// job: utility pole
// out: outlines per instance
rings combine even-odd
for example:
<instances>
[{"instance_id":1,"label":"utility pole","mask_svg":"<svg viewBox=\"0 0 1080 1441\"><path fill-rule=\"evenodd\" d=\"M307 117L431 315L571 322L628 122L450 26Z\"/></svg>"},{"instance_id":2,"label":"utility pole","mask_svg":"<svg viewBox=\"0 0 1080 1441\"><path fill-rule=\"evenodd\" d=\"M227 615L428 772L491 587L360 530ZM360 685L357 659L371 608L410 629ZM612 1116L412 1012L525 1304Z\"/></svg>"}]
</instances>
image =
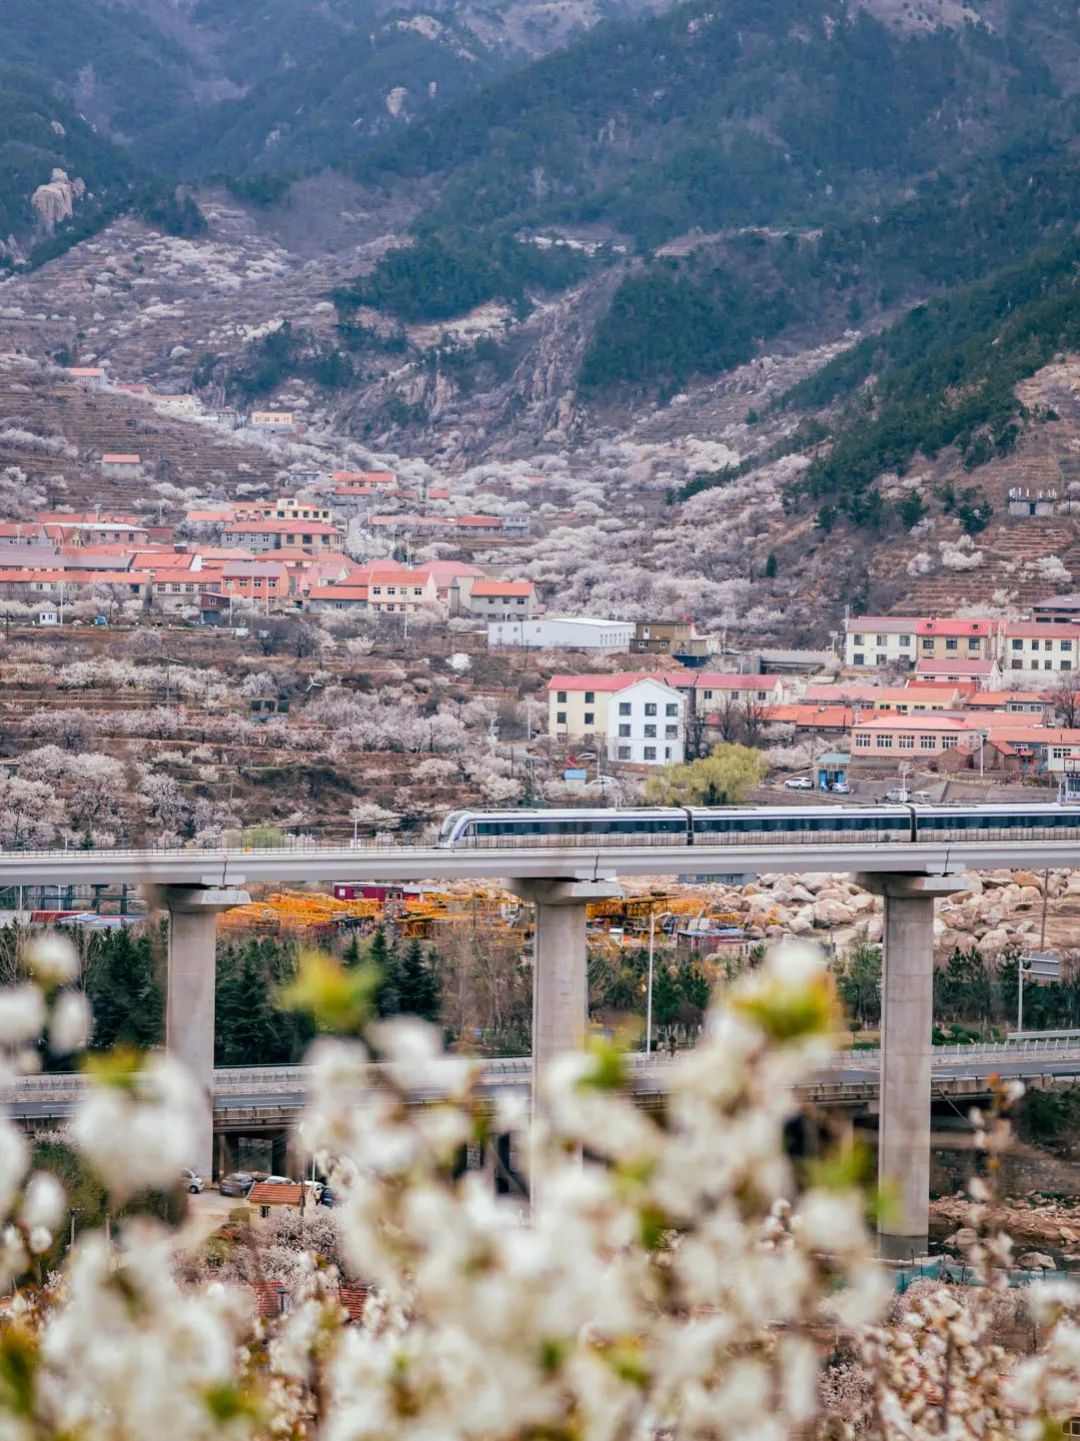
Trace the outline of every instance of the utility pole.
<instances>
[{"instance_id":1,"label":"utility pole","mask_svg":"<svg viewBox=\"0 0 1080 1441\"><path fill-rule=\"evenodd\" d=\"M646 1055L651 1055L652 1048L653 981L654 977L655 923L655 909L650 907L650 917L646 1009Z\"/></svg>"}]
</instances>

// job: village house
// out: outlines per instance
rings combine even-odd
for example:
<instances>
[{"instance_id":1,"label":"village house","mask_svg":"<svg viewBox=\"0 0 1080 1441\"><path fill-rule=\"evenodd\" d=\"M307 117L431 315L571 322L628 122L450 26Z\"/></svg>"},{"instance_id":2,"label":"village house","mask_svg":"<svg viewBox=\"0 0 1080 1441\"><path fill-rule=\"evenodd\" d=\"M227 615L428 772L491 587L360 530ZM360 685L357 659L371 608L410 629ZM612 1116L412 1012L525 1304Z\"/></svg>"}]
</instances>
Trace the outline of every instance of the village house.
<instances>
[{"instance_id":1,"label":"village house","mask_svg":"<svg viewBox=\"0 0 1080 1441\"><path fill-rule=\"evenodd\" d=\"M910 761L935 757L953 748L978 724L974 721L932 711L919 716L862 712L852 723L850 735L850 748L854 760L887 760L895 763L906 758Z\"/></svg>"},{"instance_id":2,"label":"village house","mask_svg":"<svg viewBox=\"0 0 1080 1441\"><path fill-rule=\"evenodd\" d=\"M332 584L316 583L307 588L306 598L309 608L316 611L324 610L347 611L367 611L369 607L369 586L365 584L357 584L347 581Z\"/></svg>"},{"instance_id":3,"label":"village house","mask_svg":"<svg viewBox=\"0 0 1080 1441\"><path fill-rule=\"evenodd\" d=\"M289 411L254 411L249 415L248 424L251 428L268 433L284 433L294 431L296 424L295 412Z\"/></svg>"},{"instance_id":4,"label":"village house","mask_svg":"<svg viewBox=\"0 0 1080 1441\"><path fill-rule=\"evenodd\" d=\"M1053 596L1035 603L1032 608L1032 618L1035 622L1056 624L1067 623L1080 624L1080 592Z\"/></svg>"},{"instance_id":5,"label":"village house","mask_svg":"<svg viewBox=\"0 0 1080 1441\"><path fill-rule=\"evenodd\" d=\"M916 660L916 632L920 621L911 617L879 616L860 616L848 618L845 623L844 662L850 668L910 668Z\"/></svg>"},{"instance_id":6,"label":"village house","mask_svg":"<svg viewBox=\"0 0 1080 1441\"><path fill-rule=\"evenodd\" d=\"M1049 671L1058 673L1076 670L1080 657L1080 627L1071 622L1029 621L1011 621L1004 624L1003 661L1006 671Z\"/></svg>"},{"instance_id":7,"label":"village house","mask_svg":"<svg viewBox=\"0 0 1080 1441\"><path fill-rule=\"evenodd\" d=\"M685 694L693 693L691 703L699 714L709 714L728 704L736 704L744 707L781 704L787 697L783 680L777 676L754 674L735 674L711 672L683 671L665 673L664 680Z\"/></svg>"},{"instance_id":8,"label":"village house","mask_svg":"<svg viewBox=\"0 0 1080 1441\"><path fill-rule=\"evenodd\" d=\"M997 634L1001 623L981 618L949 618L921 619L915 623L918 648L918 661L977 661L994 660L997 649Z\"/></svg>"},{"instance_id":9,"label":"village house","mask_svg":"<svg viewBox=\"0 0 1080 1441\"><path fill-rule=\"evenodd\" d=\"M508 621L516 619L529 619L535 614L537 607L535 588L530 581L499 581L483 579L477 579L472 582L467 599L468 614L478 619Z\"/></svg>"},{"instance_id":10,"label":"village house","mask_svg":"<svg viewBox=\"0 0 1080 1441\"><path fill-rule=\"evenodd\" d=\"M831 705L820 703L796 703L771 705L766 708L763 718L768 724L789 725L794 728L794 740L817 738L833 739L847 736L854 718L854 711L849 707L841 704Z\"/></svg>"},{"instance_id":11,"label":"village house","mask_svg":"<svg viewBox=\"0 0 1080 1441\"><path fill-rule=\"evenodd\" d=\"M988 656L980 659L955 658L951 659L932 659L920 657L916 665L915 676L920 680L947 682L960 685L974 683L978 688L997 689L1002 683L1002 671L996 658Z\"/></svg>"},{"instance_id":12,"label":"village house","mask_svg":"<svg viewBox=\"0 0 1080 1441\"><path fill-rule=\"evenodd\" d=\"M619 675L556 675L548 685L549 712L548 731L550 738L563 744L576 744L587 739L603 743L609 760L648 765L677 763L684 760L686 697L656 677L634 673Z\"/></svg>"},{"instance_id":13,"label":"village house","mask_svg":"<svg viewBox=\"0 0 1080 1441\"><path fill-rule=\"evenodd\" d=\"M105 389L110 384L104 367L74 366L75 367L65 367L63 373L69 378L78 382L86 388L95 389Z\"/></svg>"},{"instance_id":14,"label":"village house","mask_svg":"<svg viewBox=\"0 0 1080 1441\"><path fill-rule=\"evenodd\" d=\"M332 525L314 521L299 521L273 518L234 521L223 528L223 538L256 553L265 553L288 547L310 552L341 551L344 543L341 531Z\"/></svg>"},{"instance_id":15,"label":"village house","mask_svg":"<svg viewBox=\"0 0 1080 1441\"><path fill-rule=\"evenodd\" d=\"M142 462L141 456L135 453L104 453L101 459L102 468L109 474L117 477L138 475Z\"/></svg>"}]
</instances>

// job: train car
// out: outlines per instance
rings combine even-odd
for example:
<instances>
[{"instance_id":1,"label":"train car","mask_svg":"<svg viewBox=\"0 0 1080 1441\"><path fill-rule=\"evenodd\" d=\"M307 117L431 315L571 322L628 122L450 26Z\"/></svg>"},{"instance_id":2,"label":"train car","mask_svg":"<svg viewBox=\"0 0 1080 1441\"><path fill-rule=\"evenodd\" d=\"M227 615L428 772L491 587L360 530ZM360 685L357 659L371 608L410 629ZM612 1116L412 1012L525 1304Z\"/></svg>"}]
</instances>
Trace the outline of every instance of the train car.
<instances>
[{"instance_id":1,"label":"train car","mask_svg":"<svg viewBox=\"0 0 1080 1441\"><path fill-rule=\"evenodd\" d=\"M1080 839L1080 810L1074 805L1035 802L975 805L960 802L949 805L912 807L916 841L927 843L954 843L978 841L1004 842L1066 840Z\"/></svg>"},{"instance_id":2,"label":"train car","mask_svg":"<svg viewBox=\"0 0 1080 1441\"><path fill-rule=\"evenodd\" d=\"M766 845L810 843L839 844L876 844L910 842L914 838L911 807L904 805L835 805L737 808L690 808L692 843L699 846L729 844Z\"/></svg>"},{"instance_id":3,"label":"train car","mask_svg":"<svg viewBox=\"0 0 1080 1441\"><path fill-rule=\"evenodd\" d=\"M477 812L457 810L445 818L437 843L440 847L459 848L532 846L575 847L662 845L767 845L808 843L871 844L910 842L913 838L911 807L905 806L828 806L818 807L567 809Z\"/></svg>"},{"instance_id":4,"label":"train car","mask_svg":"<svg viewBox=\"0 0 1080 1441\"><path fill-rule=\"evenodd\" d=\"M687 810L679 808L656 807L627 809L530 809L495 811L454 811L444 819L436 844L440 847L459 849L495 847L575 847L661 845L689 844L689 823Z\"/></svg>"}]
</instances>

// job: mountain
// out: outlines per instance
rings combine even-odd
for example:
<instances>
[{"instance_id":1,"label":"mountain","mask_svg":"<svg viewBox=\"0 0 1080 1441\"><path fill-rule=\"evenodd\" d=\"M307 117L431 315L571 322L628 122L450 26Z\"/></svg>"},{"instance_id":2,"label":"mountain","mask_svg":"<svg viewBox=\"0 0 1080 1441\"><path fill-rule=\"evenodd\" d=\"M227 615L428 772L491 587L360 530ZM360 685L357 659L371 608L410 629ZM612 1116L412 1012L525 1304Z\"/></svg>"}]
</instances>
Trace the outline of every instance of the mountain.
<instances>
[{"instance_id":1,"label":"mountain","mask_svg":"<svg viewBox=\"0 0 1080 1441\"><path fill-rule=\"evenodd\" d=\"M59 219L70 217L69 224L78 226L107 209L115 197L126 193L132 173L126 155L59 99L40 78L17 70L0 69L0 263L18 251L22 242L49 235ZM62 171L68 179L52 183L55 171ZM38 192L38 209L33 201Z\"/></svg>"},{"instance_id":2,"label":"mountain","mask_svg":"<svg viewBox=\"0 0 1080 1441\"><path fill-rule=\"evenodd\" d=\"M39 75L106 135L125 147L142 170L176 179L263 172L296 174L354 158L395 130L550 50L607 15L646 10L654 0L569 0L555 8L538 0L511 0L496 10L438 0L431 6L367 0L185 0L3 0L5 62Z\"/></svg>"},{"instance_id":3,"label":"mountain","mask_svg":"<svg viewBox=\"0 0 1080 1441\"><path fill-rule=\"evenodd\" d=\"M974 18L910 29L857 5L805 0L692 0L654 19L602 25L569 47L413 125L356 165L359 176L391 182L424 179L437 190L423 222L442 231L492 225L586 225L649 247L696 228L814 224L898 197L903 186L943 166L953 167L1001 143L1055 101L1076 90L1080 16L1055 0L1002 6L998 25Z\"/></svg>"}]
</instances>

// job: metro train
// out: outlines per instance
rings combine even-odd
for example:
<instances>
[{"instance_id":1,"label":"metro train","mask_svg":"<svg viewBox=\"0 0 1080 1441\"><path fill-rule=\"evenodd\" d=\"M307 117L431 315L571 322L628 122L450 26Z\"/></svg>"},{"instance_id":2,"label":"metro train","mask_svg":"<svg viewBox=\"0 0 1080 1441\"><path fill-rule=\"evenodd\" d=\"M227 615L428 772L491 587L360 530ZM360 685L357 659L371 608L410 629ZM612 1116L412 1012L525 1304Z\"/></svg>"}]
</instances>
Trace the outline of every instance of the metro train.
<instances>
[{"instance_id":1,"label":"metro train","mask_svg":"<svg viewBox=\"0 0 1080 1441\"><path fill-rule=\"evenodd\" d=\"M1004 841L1080 840L1080 806L1049 803L978 805L959 803L951 805L902 804L898 805L717 808L677 807L480 811L460 810L449 813L442 825L436 845L446 848L576 847L722 845L941 843Z\"/></svg>"}]
</instances>

